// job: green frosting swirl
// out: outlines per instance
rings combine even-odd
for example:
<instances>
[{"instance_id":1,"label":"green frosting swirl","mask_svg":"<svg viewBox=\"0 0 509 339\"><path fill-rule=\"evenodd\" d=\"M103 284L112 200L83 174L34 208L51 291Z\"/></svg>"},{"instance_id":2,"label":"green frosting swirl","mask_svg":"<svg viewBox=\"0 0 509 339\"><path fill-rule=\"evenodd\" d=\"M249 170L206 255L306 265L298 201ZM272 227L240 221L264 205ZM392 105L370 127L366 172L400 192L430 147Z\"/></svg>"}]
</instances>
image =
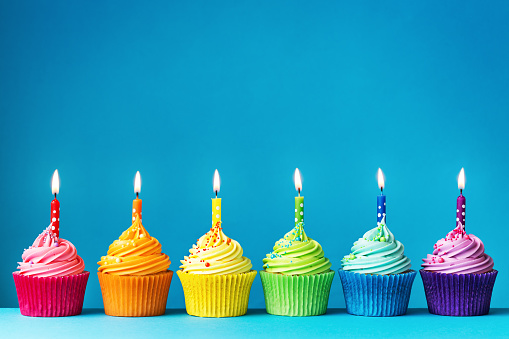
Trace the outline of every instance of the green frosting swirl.
<instances>
[{"instance_id":1,"label":"green frosting swirl","mask_svg":"<svg viewBox=\"0 0 509 339\"><path fill-rule=\"evenodd\" d=\"M351 249L351 254L346 256L342 260L342 264L343 270L359 273L388 275L386 274L396 274L404 272L410 269L411 265L410 260L404 254L404 247L401 242L396 240L383 221L379 226L370 230L363 235L363 237L356 241Z\"/></svg>"},{"instance_id":2,"label":"green frosting swirl","mask_svg":"<svg viewBox=\"0 0 509 339\"><path fill-rule=\"evenodd\" d=\"M276 242L272 252L266 255L263 260L265 272L278 273L288 275L308 275L329 272L331 265L329 259L325 258L323 250L319 243L307 236L304 230L304 223L299 223L289 232L283 238Z\"/></svg>"}]
</instances>

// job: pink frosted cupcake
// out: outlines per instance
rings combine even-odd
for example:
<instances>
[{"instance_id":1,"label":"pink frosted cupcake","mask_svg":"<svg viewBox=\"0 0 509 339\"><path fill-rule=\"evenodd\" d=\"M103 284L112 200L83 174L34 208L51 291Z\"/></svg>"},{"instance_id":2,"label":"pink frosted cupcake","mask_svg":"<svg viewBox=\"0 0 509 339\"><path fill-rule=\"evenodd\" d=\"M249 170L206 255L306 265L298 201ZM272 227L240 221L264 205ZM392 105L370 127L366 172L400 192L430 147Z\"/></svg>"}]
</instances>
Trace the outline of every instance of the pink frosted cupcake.
<instances>
[{"instance_id":1,"label":"pink frosted cupcake","mask_svg":"<svg viewBox=\"0 0 509 339\"><path fill-rule=\"evenodd\" d=\"M470 316L483 315L489 313L492 292L498 271L493 269L494 265L493 259L484 252L484 244L479 238L472 234L467 234L462 224L458 222L458 226L435 244L433 252L423 259L421 274L423 280L429 311L434 314L453 316Z\"/></svg>"},{"instance_id":2,"label":"pink frosted cupcake","mask_svg":"<svg viewBox=\"0 0 509 339\"><path fill-rule=\"evenodd\" d=\"M77 251L74 245L67 240L56 237L52 230L51 224L44 232L37 237L32 246L25 250L22 256L23 261L19 262L18 271L13 273L21 314L27 316L53 317L77 315L81 313L89 272L84 271L84 263L81 257L77 255Z\"/></svg>"}]
</instances>

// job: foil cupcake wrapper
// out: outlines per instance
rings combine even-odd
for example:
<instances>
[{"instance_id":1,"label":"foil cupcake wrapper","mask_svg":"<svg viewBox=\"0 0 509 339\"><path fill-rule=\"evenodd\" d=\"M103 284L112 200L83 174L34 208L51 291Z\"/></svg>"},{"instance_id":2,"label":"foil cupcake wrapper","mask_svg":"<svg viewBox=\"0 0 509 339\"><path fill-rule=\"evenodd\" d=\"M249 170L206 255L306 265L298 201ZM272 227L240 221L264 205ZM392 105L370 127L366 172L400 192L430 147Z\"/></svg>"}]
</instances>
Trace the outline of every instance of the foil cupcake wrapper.
<instances>
[{"instance_id":1,"label":"foil cupcake wrapper","mask_svg":"<svg viewBox=\"0 0 509 339\"><path fill-rule=\"evenodd\" d=\"M101 288L103 299L105 314L112 316L133 317L142 317L163 315L165 312L168 294L173 274L173 271L168 270L164 272L142 276L124 276L98 272L98 276Z\"/></svg>"},{"instance_id":2,"label":"foil cupcake wrapper","mask_svg":"<svg viewBox=\"0 0 509 339\"><path fill-rule=\"evenodd\" d=\"M275 315L290 316L312 316L321 315L326 313L332 281L335 274L335 271L311 275L288 275L269 273L264 271L260 271L267 313Z\"/></svg>"},{"instance_id":3,"label":"foil cupcake wrapper","mask_svg":"<svg viewBox=\"0 0 509 339\"><path fill-rule=\"evenodd\" d=\"M476 274L446 274L420 270L420 273L423 281L429 312L433 314L451 316L478 316L487 314L489 312L492 293L495 281L498 271L494 270L488 273Z\"/></svg>"},{"instance_id":4,"label":"foil cupcake wrapper","mask_svg":"<svg viewBox=\"0 0 509 339\"><path fill-rule=\"evenodd\" d=\"M176 272L181 281L183 288L187 313L194 316L203 317L232 317L244 315L247 311L248 304L251 287L257 272L253 270L246 273L218 275L206 275L185 273L181 270Z\"/></svg>"},{"instance_id":5,"label":"foil cupcake wrapper","mask_svg":"<svg viewBox=\"0 0 509 339\"><path fill-rule=\"evenodd\" d=\"M407 311L412 285L416 275L416 271L411 270L404 273L388 275L364 274L351 272L340 269L339 273L342 283L347 312L354 315L383 317L404 315Z\"/></svg>"},{"instance_id":6,"label":"foil cupcake wrapper","mask_svg":"<svg viewBox=\"0 0 509 339\"><path fill-rule=\"evenodd\" d=\"M21 314L26 316L41 317L55 317L72 316L80 314L82 310L86 287L89 275L89 271L85 271L79 274L59 277L35 277L22 275L15 271L13 275Z\"/></svg>"}]
</instances>

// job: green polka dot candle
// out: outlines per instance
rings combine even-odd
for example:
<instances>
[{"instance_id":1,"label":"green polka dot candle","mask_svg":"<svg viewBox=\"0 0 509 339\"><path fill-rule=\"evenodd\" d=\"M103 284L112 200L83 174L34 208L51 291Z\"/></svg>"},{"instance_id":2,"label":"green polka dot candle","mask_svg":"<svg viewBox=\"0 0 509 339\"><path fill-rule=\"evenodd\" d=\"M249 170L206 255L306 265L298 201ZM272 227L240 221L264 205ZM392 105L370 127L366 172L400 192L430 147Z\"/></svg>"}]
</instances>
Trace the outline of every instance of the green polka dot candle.
<instances>
[{"instance_id":1,"label":"green polka dot candle","mask_svg":"<svg viewBox=\"0 0 509 339\"><path fill-rule=\"evenodd\" d=\"M295 183L295 187L298 192L298 196L296 197L295 198L295 225L304 221L304 197L299 196L302 189L302 182L300 173L298 169L299 168L296 168L294 178Z\"/></svg>"}]
</instances>

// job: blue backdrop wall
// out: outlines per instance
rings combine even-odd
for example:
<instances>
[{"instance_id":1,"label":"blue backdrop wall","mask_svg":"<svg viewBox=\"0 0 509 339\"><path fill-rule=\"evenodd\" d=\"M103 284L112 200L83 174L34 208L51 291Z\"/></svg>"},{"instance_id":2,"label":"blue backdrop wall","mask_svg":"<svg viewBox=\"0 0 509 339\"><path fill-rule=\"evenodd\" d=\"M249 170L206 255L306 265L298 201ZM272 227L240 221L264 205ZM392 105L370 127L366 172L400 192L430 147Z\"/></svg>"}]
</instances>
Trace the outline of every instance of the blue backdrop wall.
<instances>
[{"instance_id":1,"label":"blue backdrop wall","mask_svg":"<svg viewBox=\"0 0 509 339\"><path fill-rule=\"evenodd\" d=\"M262 258L293 224L294 168L301 168L306 202L306 231L321 244L335 271L355 240L376 223L377 168L385 171L389 228L401 241L416 270L435 242L454 227L458 171L466 168L467 230L481 237L499 272L492 305L509 308L509 272L506 257L507 198L509 78L509 3L505 1L392 2L366 1L234 1L156 1L148 4L137 1L51 1L0 1L1 212L4 243L0 275L0 307L18 306L12 276L23 251L49 223L50 179L55 168L60 170L61 236L73 242L91 274L85 300L85 307L103 307L95 264L109 246L130 224L134 174L138 169L143 177L144 225L161 242L175 272L194 241L209 229L213 171L218 168L222 177L223 218L225 234L239 241L256 269L262 269ZM179 279L174 276L167 307L185 307ZM426 307L421 280L417 276L411 299L411 307ZM330 298L330 307L344 307L340 281L336 274ZM250 307L265 307L259 277L252 287Z\"/></svg>"}]
</instances>

